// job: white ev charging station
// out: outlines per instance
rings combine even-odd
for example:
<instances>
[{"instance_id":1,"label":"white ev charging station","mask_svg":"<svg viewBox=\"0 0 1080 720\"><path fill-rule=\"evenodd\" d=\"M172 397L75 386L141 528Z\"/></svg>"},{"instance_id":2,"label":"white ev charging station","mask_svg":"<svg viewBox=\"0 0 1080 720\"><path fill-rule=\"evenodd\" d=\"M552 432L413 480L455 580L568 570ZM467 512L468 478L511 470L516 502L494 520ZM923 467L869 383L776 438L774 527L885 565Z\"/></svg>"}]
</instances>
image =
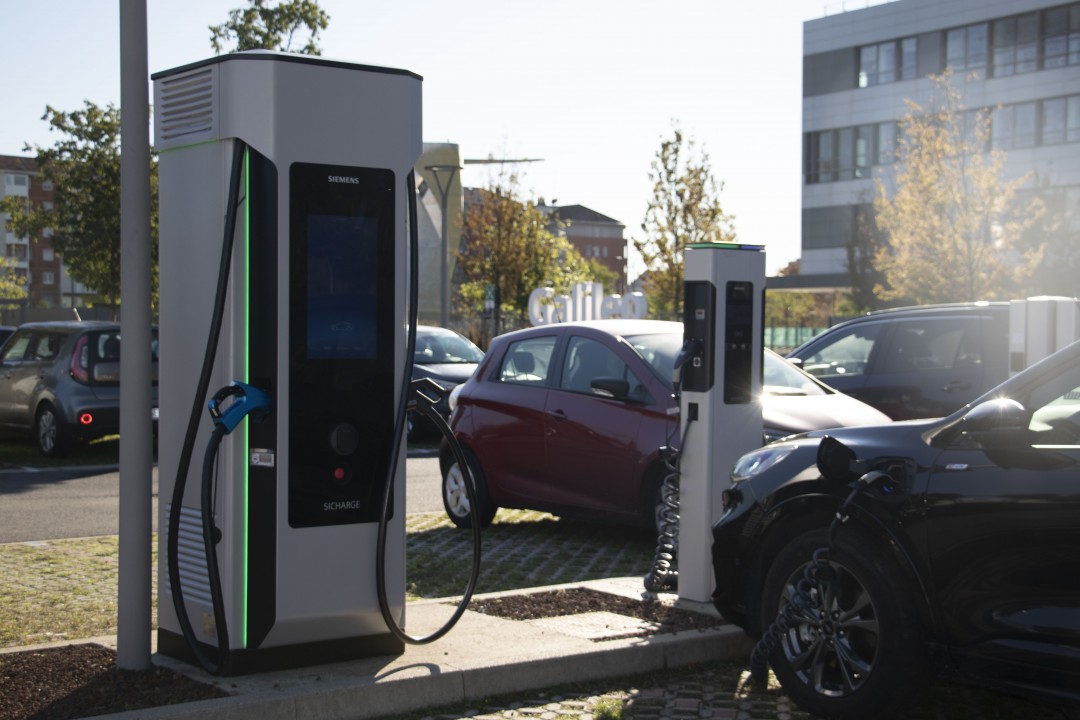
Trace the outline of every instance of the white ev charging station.
<instances>
[{"instance_id":1,"label":"white ev charging station","mask_svg":"<svg viewBox=\"0 0 1080 720\"><path fill-rule=\"evenodd\" d=\"M1010 374L1014 374L1065 347L1080 338L1080 302L1077 298L1048 296L1040 296L1010 301L1009 336L1009 364Z\"/></svg>"},{"instance_id":2,"label":"white ev charging station","mask_svg":"<svg viewBox=\"0 0 1080 720\"><path fill-rule=\"evenodd\" d=\"M396 465L395 415L405 377L407 257L412 168L421 154L421 78L411 72L257 50L218 57L154 74L155 144L159 152L160 282L159 465L160 471L159 650L187 660L208 648L228 656L228 674L403 651L380 611L375 579L381 500L391 466L396 468L386 538L386 601L400 623L404 613L404 465ZM218 453L207 453L203 475L215 478L200 500L198 461L188 468L192 447L201 449L219 441ZM196 395L202 365L212 388L224 388L211 402L212 420ZM208 341L216 311L220 313L220 341ZM232 411L240 416L222 432L213 426ZM240 425L246 403L258 408ZM176 508L177 485L185 490Z\"/></svg>"},{"instance_id":3,"label":"white ev charging station","mask_svg":"<svg viewBox=\"0 0 1080 720\"><path fill-rule=\"evenodd\" d=\"M711 557L712 527L722 514L721 493L728 487L731 468L742 455L762 444L763 433L760 397L762 385L765 272L765 254L762 247L721 243L704 243L687 247L684 256L684 341L688 355L681 372L681 429L678 554L678 596L696 602L710 602L715 584Z\"/></svg>"}]
</instances>

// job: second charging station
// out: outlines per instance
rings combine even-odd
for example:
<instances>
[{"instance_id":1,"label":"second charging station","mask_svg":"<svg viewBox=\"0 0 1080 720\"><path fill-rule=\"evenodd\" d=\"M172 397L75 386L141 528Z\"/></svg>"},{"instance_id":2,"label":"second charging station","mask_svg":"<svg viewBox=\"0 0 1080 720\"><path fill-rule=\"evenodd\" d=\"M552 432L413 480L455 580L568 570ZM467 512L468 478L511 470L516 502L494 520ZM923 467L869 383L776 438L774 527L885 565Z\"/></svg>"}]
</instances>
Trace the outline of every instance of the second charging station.
<instances>
[{"instance_id":1,"label":"second charging station","mask_svg":"<svg viewBox=\"0 0 1080 720\"><path fill-rule=\"evenodd\" d=\"M691 353L682 370L680 411L682 442L679 465L681 477L679 494L678 593L681 598L698 602L710 602L714 586L711 556L712 527L721 515L721 493L729 484L730 470L741 455L763 444L762 414L760 400L762 388L765 275L765 252L761 246L714 243L703 243L687 247L684 257L684 340Z\"/></svg>"}]
</instances>

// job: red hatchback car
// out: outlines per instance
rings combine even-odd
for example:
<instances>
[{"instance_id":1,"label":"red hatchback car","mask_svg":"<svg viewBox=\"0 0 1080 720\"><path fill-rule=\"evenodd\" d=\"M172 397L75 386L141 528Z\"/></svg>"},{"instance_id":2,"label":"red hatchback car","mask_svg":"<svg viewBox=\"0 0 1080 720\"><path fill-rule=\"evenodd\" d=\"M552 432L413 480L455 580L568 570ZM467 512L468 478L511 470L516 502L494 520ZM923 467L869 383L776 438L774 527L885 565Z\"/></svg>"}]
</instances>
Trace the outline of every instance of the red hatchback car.
<instances>
[{"instance_id":1,"label":"red hatchback car","mask_svg":"<svg viewBox=\"0 0 1080 720\"><path fill-rule=\"evenodd\" d=\"M490 523L499 507L533 509L655 527L659 491L665 472L658 450L674 440L678 420L671 381L674 359L683 343L682 323L642 320L606 320L545 325L496 337L474 375L452 392L450 425L461 444L476 481L477 500L476 517L483 527ZM763 401L764 441L814 429L889 422L885 415L816 381L771 351L766 351ZM440 454L444 506L453 523L468 528L473 516L460 469L445 442Z\"/></svg>"}]
</instances>

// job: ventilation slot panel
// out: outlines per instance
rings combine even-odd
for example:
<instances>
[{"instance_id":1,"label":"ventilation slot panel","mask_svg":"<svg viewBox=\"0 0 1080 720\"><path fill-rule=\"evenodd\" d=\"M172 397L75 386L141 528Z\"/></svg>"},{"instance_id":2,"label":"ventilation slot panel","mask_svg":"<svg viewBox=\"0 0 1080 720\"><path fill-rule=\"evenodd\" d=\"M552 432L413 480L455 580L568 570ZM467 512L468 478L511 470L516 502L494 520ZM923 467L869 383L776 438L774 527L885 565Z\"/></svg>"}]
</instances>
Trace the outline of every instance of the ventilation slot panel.
<instances>
[{"instance_id":1,"label":"ventilation slot panel","mask_svg":"<svg viewBox=\"0 0 1080 720\"><path fill-rule=\"evenodd\" d=\"M156 145L160 148L194 143L214 138L217 124L217 107L216 98L217 68L214 66L159 80L155 87Z\"/></svg>"},{"instance_id":2,"label":"ventilation slot panel","mask_svg":"<svg viewBox=\"0 0 1080 720\"><path fill-rule=\"evenodd\" d=\"M212 606L212 600L205 554L202 537L202 518L199 510L181 505L181 510L177 545L178 553L178 566L184 601ZM166 586L171 594L171 576L166 581ZM167 546L162 549L167 553Z\"/></svg>"}]
</instances>

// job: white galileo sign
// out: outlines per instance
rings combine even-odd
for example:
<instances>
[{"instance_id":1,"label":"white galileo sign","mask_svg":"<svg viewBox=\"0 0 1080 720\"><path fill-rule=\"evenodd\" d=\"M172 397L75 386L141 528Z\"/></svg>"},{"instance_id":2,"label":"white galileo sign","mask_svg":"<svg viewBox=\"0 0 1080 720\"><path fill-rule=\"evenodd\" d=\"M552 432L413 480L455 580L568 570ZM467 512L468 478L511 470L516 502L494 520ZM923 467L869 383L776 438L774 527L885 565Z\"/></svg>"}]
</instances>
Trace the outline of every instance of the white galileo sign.
<instances>
[{"instance_id":1,"label":"white galileo sign","mask_svg":"<svg viewBox=\"0 0 1080 720\"><path fill-rule=\"evenodd\" d=\"M570 295L557 296L551 287L536 288L530 295L528 306L528 313L531 324L535 326L561 322L615 318L644 318L647 314L647 302L643 293L635 292L624 295L604 295L602 283L578 283L573 286Z\"/></svg>"}]
</instances>

